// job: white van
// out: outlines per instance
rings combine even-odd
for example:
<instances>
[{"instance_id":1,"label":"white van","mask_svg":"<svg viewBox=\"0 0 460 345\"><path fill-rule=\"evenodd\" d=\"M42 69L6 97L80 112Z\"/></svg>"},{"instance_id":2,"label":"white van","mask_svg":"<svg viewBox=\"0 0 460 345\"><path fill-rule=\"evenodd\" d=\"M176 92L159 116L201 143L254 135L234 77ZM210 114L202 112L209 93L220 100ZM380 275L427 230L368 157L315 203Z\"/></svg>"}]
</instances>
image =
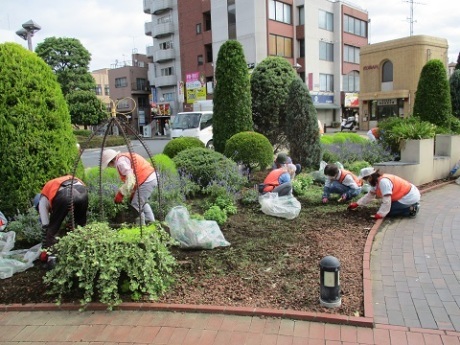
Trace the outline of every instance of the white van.
<instances>
[{"instance_id":1,"label":"white van","mask_svg":"<svg viewBox=\"0 0 460 345\"><path fill-rule=\"evenodd\" d=\"M194 111L192 112L182 112L175 115L171 125L171 139L182 137L195 137L201 140L207 148L214 149L213 143L212 122L213 111Z\"/></svg>"}]
</instances>

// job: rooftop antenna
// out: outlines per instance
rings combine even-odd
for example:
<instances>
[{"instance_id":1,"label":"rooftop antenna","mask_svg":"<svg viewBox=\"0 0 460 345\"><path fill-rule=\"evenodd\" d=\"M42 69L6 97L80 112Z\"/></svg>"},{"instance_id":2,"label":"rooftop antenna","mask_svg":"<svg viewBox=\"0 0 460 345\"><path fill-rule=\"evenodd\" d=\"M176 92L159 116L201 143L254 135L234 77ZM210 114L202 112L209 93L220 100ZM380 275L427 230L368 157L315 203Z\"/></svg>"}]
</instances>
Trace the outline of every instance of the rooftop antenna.
<instances>
[{"instance_id":1,"label":"rooftop antenna","mask_svg":"<svg viewBox=\"0 0 460 345\"><path fill-rule=\"evenodd\" d=\"M415 0L408 0L404 2L406 2L410 4L410 17L406 19L410 24L410 36L413 36L413 24L417 22L418 21L414 20L414 4L426 5L425 3L415 2L413 1Z\"/></svg>"}]
</instances>

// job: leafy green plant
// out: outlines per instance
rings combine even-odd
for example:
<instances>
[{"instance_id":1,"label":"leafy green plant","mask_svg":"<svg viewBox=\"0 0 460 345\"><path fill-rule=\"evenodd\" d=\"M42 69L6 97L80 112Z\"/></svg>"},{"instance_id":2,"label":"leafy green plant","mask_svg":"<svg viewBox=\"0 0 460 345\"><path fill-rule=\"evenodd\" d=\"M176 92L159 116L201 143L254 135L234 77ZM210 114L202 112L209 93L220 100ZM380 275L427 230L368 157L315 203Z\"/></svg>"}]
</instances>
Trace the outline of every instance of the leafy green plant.
<instances>
[{"instance_id":1,"label":"leafy green plant","mask_svg":"<svg viewBox=\"0 0 460 345\"><path fill-rule=\"evenodd\" d=\"M14 231L16 234L16 241L25 242L28 244L34 245L42 241L42 235L41 224L39 220L39 215L34 207L30 207L25 213L16 215L13 221L9 222L6 228L6 231Z\"/></svg>"},{"instance_id":2,"label":"leafy green plant","mask_svg":"<svg viewBox=\"0 0 460 345\"><path fill-rule=\"evenodd\" d=\"M70 232L59 241L55 246L58 258L55 268L46 273L44 281L49 287L48 294L57 295L58 304L62 299L64 294L72 292L76 288L83 290L82 307L91 302L98 296L99 301L107 305L109 309L121 302L118 286L123 285L129 289L135 299L145 296L150 299L154 300L164 293L173 282L172 273L176 263L168 248L172 242L168 234L157 223L141 229L137 228L123 228L118 231L110 228L107 223L93 223L84 227L80 227Z\"/></svg>"},{"instance_id":3,"label":"leafy green plant","mask_svg":"<svg viewBox=\"0 0 460 345\"><path fill-rule=\"evenodd\" d=\"M205 146L203 142L197 138L193 137L180 137L169 141L163 149L163 153L173 159L178 153L187 149L194 148L204 148Z\"/></svg>"},{"instance_id":4,"label":"leafy green plant","mask_svg":"<svg viewBox=\"0 0 460 345\"><path fill-rule=\"evenodd\" d=\"M219 225L223 225L227 220L227 215L226 211L222 209L219 206L215 205L211 206L208 210L204 212L203 217L207 220L212 220L216 221Z\"/></svg>"},{"instance_id":5,"label":"leafy green plant","mask_svg":"<svg viewBox=\"0 0 460 345\"><path fill-rule=\"evenodd\" d=\"M361 169L363 168L372 166L373 165L366 161L357 161L347 164L345 164L345 168L350 171L354 173L355 175L359 175Z\"/></svg>"},{"instance_id":6,"label":"leafy green plant","mask_svg":"<svg viewBox=\"0 0 460 345\"><path fill-rule=\"evenodd\" d=\"M234 199L227 195L221 195L216 198L214 202L214 205L216 205L223 210L229 215L233 215L237 213L237 207L236 207Z\"/></svg>"},{"instance_id":7,"label":"leafy green plant","mask_svg":"<svg viewBox=\"0 0 460 345\"><path fill-rule=\"evenodd\" d=\"M314 181L314 179L311 175L303 173L302 173L298 175L297 175L293 181L290 183L292 183L293 191L294 195L301 196L306 194L308 190L312 185Z\"/></svg>"},{"instance_id":8,"label":"leafy green plant","mask_svg":"<svg viewBox=\"0 0 460 345\"><path fill-rule=\"evenodd\" d=\"M241 132L232 136L226 143L224 152L225 156L252 169L258 168L263 169L273 164L273 148L268 139L263 135L259 133L246 131L247 132Z\"/></svg>"},{"instance_id":9,"label":"leafy green plant","mask_svg":"<svg viewBox=\"0 0 460 345\"><path fill-rule=\"evenodd\" d=\"M259 192L254 188L246 188L241 191L241 195L240 202L244 205L258 204Z\"/></svg>"}]
</instances>

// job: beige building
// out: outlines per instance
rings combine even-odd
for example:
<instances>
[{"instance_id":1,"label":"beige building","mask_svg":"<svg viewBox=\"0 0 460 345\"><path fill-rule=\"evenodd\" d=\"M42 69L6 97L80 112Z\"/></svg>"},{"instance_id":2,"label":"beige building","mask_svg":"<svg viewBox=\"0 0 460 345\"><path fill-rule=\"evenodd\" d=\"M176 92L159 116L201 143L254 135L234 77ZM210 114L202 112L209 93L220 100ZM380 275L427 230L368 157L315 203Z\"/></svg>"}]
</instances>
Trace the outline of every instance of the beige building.
<instances>
[{"instance_id":1,"label":"beige building","mask_svg":"<svg viewBox=\"0 0 460 345\"><path fill-rule=\"evenodd\" d=\"M110 92L109 83L108 70L109 69L105 68L103 69L95 70L91 72L91 74L96 83L96 87L95 91L97 96L103 103L103 104L107 106L107 109L110 109Z\"/></svg>"},{"instance_id":2,"label":"beige building","mask_svg":"<svg viewBox=\"0 0 460 345\"><path fill-rule=\"evenodd\" d=\"M421 71L426 63L432 59L439 59L445 64L447 76L448 54L448 43L446 39L423 35L418 35L379 43L361 47L360 56L360 92L359 96L360 104L360 128L364 130L377 126L378 122L392 116L407 117L412 113L416 92Z\"/></svg>"}]
</instances>

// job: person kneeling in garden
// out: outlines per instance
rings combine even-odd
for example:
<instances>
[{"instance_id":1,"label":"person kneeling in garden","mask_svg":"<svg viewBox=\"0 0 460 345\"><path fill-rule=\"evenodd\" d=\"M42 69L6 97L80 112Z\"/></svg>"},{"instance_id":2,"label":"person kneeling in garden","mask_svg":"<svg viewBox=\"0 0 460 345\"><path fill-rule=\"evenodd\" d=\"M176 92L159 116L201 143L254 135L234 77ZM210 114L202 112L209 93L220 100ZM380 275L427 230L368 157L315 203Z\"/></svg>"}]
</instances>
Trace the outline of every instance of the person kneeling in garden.
<instances>
[{"instance_id":1,"label":"person kneeling in garden","mask_svg":"<svg viewBox=\"0 0 460 345\"><path fill-rule=\"evenodd\" d=\"M274 193L278 193L278 196L283 196L288 195L292 193L292 186L291 181L295 175L296 167L292 164L282 164L281 167L273 170L268 174L263 183L261 193L265 194L269 192Z\"/></svg>"},{"instance_id":2,"label":"person kneeling in garden","mask_svg":"<svg viewBox=\"0 0 460 345\"><path fill-rule=\"evenodd\" d=\"M330 194L340 194L340 198L337 200L340 202L349 200L361 193L362 180L361 180L355 175L351 172L343 169L339 169L336 164L327 164L324 169L324 174L326 175L326 179L322 199L323 204L329 201Z\"/></svg>"},{"instance_id":3,"label":"person kneeling in garden","mask_svg":"<svg viewBox=\"0 0 460 345\"><path fill-rule=\"evenodd\" d=\"M131 206L140 214L141 225L145 225L154 221L154 215L151 207L148 201L154 189L157 185L157 178L155 170L149 162L137 153L121 153L112 149L105 149L103 152L101 166L103 170L108 166L116 168L120 178L124 183L119 189L114 199L114 203L122 203L125 196L130 198ZM136 183L137 176L137 185Z\"/></svg>"},{"instance_id":4,"label":"person kneeling in garden","mask_svg":"<svg viewBox=\"0 0 460 345\"><path fill-rule=\"evenodd\" d=\"M79 179L70 175L66 175L51 180L46 183L40 193L35 196L34 201L34 205L39 213L40 219L42 226L42 251L39 258L41 262L47 262L49 253L52 252L52 246L57 242L57 238L63 236L69 231L68 227L61 229L62 223L68 214L71 207L73 208L73 214L76 225L85 226L87 221L88 195L87 189L84 183Z\"/></svg>"},{"instance_id":5,"label":"person kneeling in garden","mask_svg":"<svg viewBox=\"0 0 460 345\"><path fill-rule=\"evenodd\" d=\"M376 214L371 217L377 219L381 219L387 216L404 216L415 217L419 210L420 193L417 187L409 182L395 175L387 174L383 174L373 168L362 168L359 177L368 182L372 188L368 193L357 201L349 204L348 209L355 209L359 206L368 204L375 198L381 198L382 202L380 207Z\"/></svg>"}]
</instances>

